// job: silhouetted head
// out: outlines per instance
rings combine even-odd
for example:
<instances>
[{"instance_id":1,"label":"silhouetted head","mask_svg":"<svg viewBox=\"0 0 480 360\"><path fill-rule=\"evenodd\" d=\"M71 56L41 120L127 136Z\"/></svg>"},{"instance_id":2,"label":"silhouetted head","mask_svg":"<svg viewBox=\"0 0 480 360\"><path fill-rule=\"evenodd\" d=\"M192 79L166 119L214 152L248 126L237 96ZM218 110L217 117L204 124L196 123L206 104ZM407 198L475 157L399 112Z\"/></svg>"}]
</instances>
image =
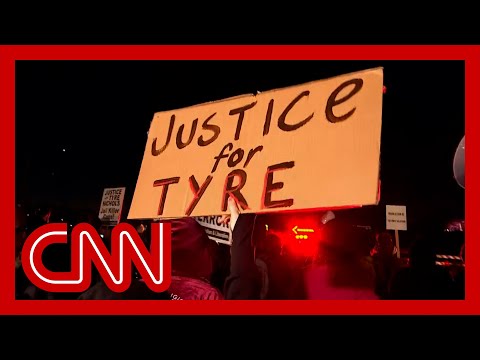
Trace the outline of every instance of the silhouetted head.
<instances>
[{"instance_id":1,"label":"silhouetted head","mask_svg":"<svg viewBox=\"0 0 480 360\"><path fill-rule=\"evenodd\" d=\"M171 239L172 255L172 270L174 274L198 278L210 279L213 271L213 241L209 239L203 227L193 218L189 217L170 220L172 235Z\"/></svg>"},{"instance_id":2,"label":"silhouetted head","mask_svg":"<svg viewBox=\"0 0 480 360\"><path fill-rule=\"evenodd\" d=\"M391 234L386 231L377 234L376 239L375 249L377 253L378 256L385 257L393 256L394 252L394 248L395 246L393 238Z\"/></svg>"},{"instance_id":3,"label":"silhouetted head","mask_svg":"<svg viewBox=\"0 0 480 360\"><path fill-rule=\"evenodd\" d=\"M435 244L436 232L432 229L427 226L425 226L417 231L415 238L410 249L410 262L411 266L415 268L419 268L434 267L436 260L436 249Z\"/></svg>"},{"instance_id":4,"label":"silhouetted head","mask_svg":"<svg viewBox=\"0 0 480 360\"><path fill-rule=\"evenodd\" d=\"M281 254L282 246L281 240L279 236L273 233L268 233L263 240L257 242L256 247L256 256L264 259L270 257L274 256L278 256Z\"/></svg>"},{"instance_id":5,"label":"silhouetted head","mask_svg":"<svg viewBox=\"0 0 480 360\"><path fill-rule=\"evenodd\" d=\"M334 220L327 222L322 229L322 238L320 241L320 253L323 253L326 258L332 260L341 260L349 258L360 258L365 256L369 253L370 247L370 235L369 231L340 220L334 219Z\"/></svg>"}]
</instances>

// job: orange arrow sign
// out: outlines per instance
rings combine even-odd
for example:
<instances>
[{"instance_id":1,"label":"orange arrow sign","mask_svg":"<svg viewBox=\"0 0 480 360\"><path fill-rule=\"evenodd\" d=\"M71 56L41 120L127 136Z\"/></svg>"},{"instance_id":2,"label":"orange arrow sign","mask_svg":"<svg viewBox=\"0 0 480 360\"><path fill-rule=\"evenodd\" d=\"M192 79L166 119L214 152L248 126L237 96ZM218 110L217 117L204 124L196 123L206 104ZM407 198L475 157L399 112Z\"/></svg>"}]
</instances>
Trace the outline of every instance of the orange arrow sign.
<instances>
[{"instance_id":1,"label":"orange arrow sign","mask_svg":"<svg viewBox=\"0 0 480 360\"><path fill-rule=\"evenodd\" d=\"M298 234L297 231L300 232L307 232L312 233L315 231L312 229L302 229L297 227L299 226L295 226L292 230L295 234Z\"/></svg>"}]
</instances>

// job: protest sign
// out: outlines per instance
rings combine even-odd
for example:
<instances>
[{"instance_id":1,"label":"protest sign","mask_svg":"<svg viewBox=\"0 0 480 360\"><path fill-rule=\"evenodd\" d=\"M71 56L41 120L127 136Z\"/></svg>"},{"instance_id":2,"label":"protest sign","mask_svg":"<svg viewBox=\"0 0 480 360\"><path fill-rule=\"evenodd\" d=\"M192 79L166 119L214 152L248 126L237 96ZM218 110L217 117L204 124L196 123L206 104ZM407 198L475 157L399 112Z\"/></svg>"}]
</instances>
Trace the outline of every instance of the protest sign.
<instances>
[{"instance_id":1,"label":"protest sign","mask_svg":"<svg viewBox=\"0 0 480 360\"><path fill-rule=\"evenodd\" d=\"M129 214L129 219L219 215L227 213L227 201L229 196L235 197L244 212L257 212L369 205L378 204L380 146L382 117L383 68L376 68L251 95L245 95L154 114Z\"/></svg>"},{"instance_id":2,"label":"protest sign","mask_svg":"<svg viewBox=\"0 0 480 360\"><path fill-rule=\"evenodd\" d=\"M221 223L222 216L218 215L216 216L215 215L211 216L195 217L195 219L204 229L210 239L219 243L231 245L232 241L231 231L227 223Z\"/></svg>"},{"instance_id":3,"label":"protest sign","mask_svg":"<svg viewBox=\"0 0 480 360\"><path fill-rule=\"evenodd\" d=\"M108 188L104 189L99 213L99 217L103 222L107 222L113 224L118 224L120 220L123 203L125 192L125 186L120 188Z\"/></svg>"}]
</instances>

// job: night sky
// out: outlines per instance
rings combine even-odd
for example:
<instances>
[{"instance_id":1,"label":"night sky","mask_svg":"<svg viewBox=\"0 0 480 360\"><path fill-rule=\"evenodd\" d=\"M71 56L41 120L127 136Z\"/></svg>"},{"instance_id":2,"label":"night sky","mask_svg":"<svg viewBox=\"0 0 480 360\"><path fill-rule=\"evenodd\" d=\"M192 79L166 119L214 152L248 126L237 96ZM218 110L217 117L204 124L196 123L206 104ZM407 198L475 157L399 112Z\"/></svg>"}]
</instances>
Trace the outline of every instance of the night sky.
<instances>
[{"instance_id":1,"label":"night sky","mask_svg":"<svg viewBox=\"0 0 480 360\"><path fill-rule=\"evenodd\" d=\"M270 90L380 66L384 68L384 81L388 91L384 96L381 153L382 196L380 205L374 208L377 214L385 214L384 204L406 205L409 220L436 218L442 221L451 218L464 218L464 190L454 181L452 166L454 152L465 131L464 110L464 61L220 61L16 61L16 201L29 208L47 203L58 209L90 210L98 213L103 188L125 186L127 190L123 213L126 217L138 175L147 138L147 132L154 113L244 94Z\"/></svg>"}]
</instances>

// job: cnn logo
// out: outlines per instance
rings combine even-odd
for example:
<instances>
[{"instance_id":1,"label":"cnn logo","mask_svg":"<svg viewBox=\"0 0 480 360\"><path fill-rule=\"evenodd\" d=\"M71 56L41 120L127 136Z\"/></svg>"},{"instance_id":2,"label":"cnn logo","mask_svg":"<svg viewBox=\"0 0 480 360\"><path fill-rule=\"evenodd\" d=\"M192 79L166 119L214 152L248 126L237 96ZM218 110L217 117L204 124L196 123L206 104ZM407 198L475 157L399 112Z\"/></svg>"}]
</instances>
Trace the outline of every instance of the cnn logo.
<instances>
[{"instance_id":1,"label":"cnn logo","mask_svg":"<svg viewBox=\"0 0 480 360\"><path fill-rule=\"evenodd\" d=\"M124 292L130 287L132 275L132 263L135 265L146 285L154 292L162 292L167 290L171 281L171 225L167 223L151 223L151 242L149 250L134 227L129 224L123 223L117 225L113 228L111 238L111 248L110 252L94 227L86 223L79 224L74 227L69 240L66 223L54 223L41 226L30 234L23 247L21 258L25 274L34 285L41 289L51 292L82 292L90 288L92 277L92 264L96 267L105 284L114 292ZM55 272L46 268L42 262L42 254L46 247L52 244L69 244L71 251L71 270L67 272Z\"/></svg>"}]
</instances>

